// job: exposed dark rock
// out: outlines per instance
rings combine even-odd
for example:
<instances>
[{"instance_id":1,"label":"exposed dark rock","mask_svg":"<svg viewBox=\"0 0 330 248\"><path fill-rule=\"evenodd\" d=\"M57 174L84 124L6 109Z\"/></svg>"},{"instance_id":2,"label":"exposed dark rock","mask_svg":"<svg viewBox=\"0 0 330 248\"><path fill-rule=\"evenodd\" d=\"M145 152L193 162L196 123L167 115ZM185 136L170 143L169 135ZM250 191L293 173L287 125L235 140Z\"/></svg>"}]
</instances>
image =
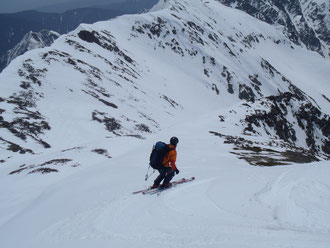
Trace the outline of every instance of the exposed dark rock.
<instances>
[{"instance_id":1,"label":"exposed dark rock","mask_svg":"<svg viewBox=\"0 0 330 248\"><path fill-rule=\"evenodd\" d=\"M113 36L108 32L103 30L102 34L99 33L95 31L90 32L86 30L83 30L78 33L79 38L85 41L90 43L94 43L111 52L117 53L119 56L123 57L125 61L129 63L133 63L134 61L127 55L121 50L120 50L115 41Z\"/></svg>"},{"instance_id":2,"label":"exposed dark rock","mask_svg":"<svg viewBox=\"0 0 330 248\"><path fill-rule=\"evenodd\" d=\"M104 104L110 107L117 109L118 107L117 105L103 99L97 94L95 92L91 91L86 91L84 90L82 91L89 95L95 98Z\"/></svg>"},{"instance_id":3,"label":"exposed dark rock","mask_svg":"<svg viewBox=\"0 0 330 248\"><path fill-rule=\"evenodd\" d=\"M212 84L212 90L214 90L218 96L220 94L220 90L218 88L216 84Z\"/></svg>"},{"instance_id":4,"label":"exposed dark rock","mask_svg":"<svg viewBox=\"0 0 330 248\"><path fill-rule=\"evenodd\" d=\"M266 98L265 102L268 106L268 110L257 110L252 114L246 116L245 120L246 126L244 130L245 133L256 133L254 127L259 128L268 127L273 128L276 134L280 139L293 144L297 141L296 132L292 123L289 122L287 117L290 111L292 111L295 121L306 135L306 143L309 148L309 152L317 154L322 151L329 156L329 150L326 144L329 144L330 138L330 118L328 115L324 114L315 106L305 98L301 98L301 95L297 95L290 92L286 92L276 96L270 96ZM317 146L318 133L322 133L323 137L322 142L323 143L321 147Z\"/></svg>"},{"instance_id":5,"label":"exposed dark rock","mask_svg":"<svg viewBox=\"0 0 330 248\"><path fill-rule=\"evenodd\" d=\"M294 163L308 163L320 160L311 152L300 147L297 147L291 144L285 143L280 144L275 142L261 143L254 141L247 140L241 137L226 135L216 132L210 131L211 134L218 136L224 139L226 144L231 144L235 146L233 154L246 161L251 165L260 166L271 166L286 165ZM277 151L276 149L281 146L287 149L284 151Z\"/></svg>"},{"instance_id":6,"label":"exposed dark rock","mask_svg":"<svg viewBox=\"0 0 330 248\"><path fill-rule=\"evenodd\" d=\"M280 74L267 60L263 59L262 58L261 67L273 77L275 76L275 72L277 74Z\"/></svg>"},{"instance_id":7,"label":"exposed dark rock","mask_svg":"<svg viewBox=\"0 0 330 248\"><path fill-rule=\"evenodd\" d=\"M283 26L283 32L290 40L296 44L303 44L309 49L317 52L323 56L330 54L324 54L329 52L330 39L329 36L330 32L327 26L326 15L329 11L327 5L324 3L316 4L315 2L312 4L304 5L298 0L287 1L269 0L262 1L246 0L217 0L224 4L241 10L257 18L270 24ZM249 36L242 41L248 46L251 47L254 42L258 42L257 37ZM312 22L306 21L308 20L312 20ZM325 46L324 49L321 47Z\"/></svg>"},{"instance_id":8,"label":"exposed dark rock","mask_svg":"<svg viewBox=\"0 0 330 248\"><path fill-rule=\"evenodd\" d=\"M74 148L65 149L60 152L66 152L76 150L81 150L85 147L72 147Z\"/></svg>"},{"instance_id":9,"label":"exposed dark rock","mask_svg":"<svg viewBox=\"0 0 330 248\"><path fill-rule=\"evenodd\" d=\"M162 31L161 27L159 23L155 24L154 24L149 28L151 29L149 29L152 35L157 35L157 37L159 37Z\"/></svg>"},{"instance_id":10,"label":"exposed dark rock","mask_svg":"<svg viewBox=\"0 0 330 248\"><path fill-rule=\"evenodd\" d=\"M159 128L159 123L158 123L153 119L149 116L148 117L145 113L139 112L139 116L143 118L152 123L153 123L153 126L157 128ZM182 108L179 104L178 106L180 106Z\"/></svg>"},{"instance_id":11,"label":"exposed dark rock","mask_svg":"<svg viewBox=\"0 0 330 248\"><path fill-rule=\"evenodd\" d=\"M32 174L37 173L46 174L54 172L58 172L58 171L57 169L47 168L40 168L33 170L27 174Z\"/></svg>"},{"instance_id":12,"label":"exposed dark rock","mask_svg":"<svg viewBox=\"0 0 330 248\"><path fill-rule=\"evenodd\" d=\"M164 95L161 97L164 99L174 108L180 107L180 106L177 102L170 98Z\"/></svg>"},{"instance_id":13,"label":"exposed dark rock","mask_svg":"<svg viewBox=\"0 0 330 248\"><path fill-rule=\"evenodd\" d=\"M135 127L137 130L142 132L151 133L151 131L149 127L147 125L143 124L139 124L135 125Z\"/></svg>"},{"instance_id":14,"label":"exposed dark rock","mask_svg":"<svg viewBox=\"0 0 330 248\"><path fill-rule=\"evenodd\" d=\"M241 100L245 100L249 101L254 102L255 98L255 95L252 89L248 86L244 84L239 84L239 97Z\"/></svg>"},{"instance_id":15,"label":"exposed dark rock","mask_svg":"<svg viewBox=\"0 0 330 248\"><path fill-rule=\"evenodd\" d=\"M47 70L46 68L40 69L38 69L32 66L31 61L32 60L25 60L23 64L24 71L23 69L20 69L18 70L18 74L22 77L24 77L26 81L33 84L38 84L36 85L41 86L41 82L40 78L43 78Z\"/></svg>"},{"instance_id":16,"label":"exposed dark rock","mask_svg":"<svg viewBox=\"0 0 330 248\"><path fill-rule=\"evenodd\" d=\"M101 148L97 148L99 149L95 149L91 151L100 155L102 155L108 158L112 158L109 153L108 150Z\"/></svg>"},{"instance_id":17,"label":"exposed dark rock","mask_svg":"<svg viewBox=\"0 0 330 248\"><path fill-rule=\"evenodd\" d=\"M225 117L221 115L217 117L219 117L220 122L224 122L225 121Z\"/></svg>"},{"instance_id":18,"label":"exposed dark rock","mask_svg":"<svg viewBox=\"0 0 330 248\"><path fill-rule=\"evenodd\" d=\"M236 57L238 57L236 55L228 45L228 44L224 42L223 44L224 46L228 51L231 56Z\"/></svg>"},{"instance_id":19,"label":"exposed dark rock","mask_svg":"<svg viewBox=\"0 0 330 248\"><path fill-rule=\"evenodd\" d=\"M38 111L34 112L28 109L35 106L35 101L32 92L21 92L21 95L17 96L15 95L10 97L6 102L15 106L13 112L20 115L20 117L14 119L9 122L2 117L0 119L0 128L5 128L17 137L23 140L26 140L28 136L35 140L46 148L51 146L39 138L40 135L44 133L45 130L49 130L51 129L48 123L44 119ZM20 151L24 151L12 143L10 146L10 150Z\"/></svg>"},{"instance_id":20,"label":"exposed dark rock","mask_svg":"<svg viewBox=\"0 0 330 248\"><path fill-rule=\"evenodd\" d=\"M25 170L29 168L29 167L24 164L25 165L21 165L20 167L21 168L10 172L9 175L18 174Z\"/></svg>"},{"instance_id":21,"label":"exposed dark rock","mask_svg":"<svg viewBox=\"0 0 330 248\"><path fill-rule=\"evenodd\" d=\"M279 102L274 99L272 103L268 112L266 111L260 112L250 115L245 118L246 123L248 123L248 127L244 131L246 132L253 131L252 125L259 127L264 123L268 126L273 128L280 139L282 139L287 142L293 142L297 140L295 131L292 126L292 124L287 121L285 112L286 108Z\"/></svg>"},{"instance_id":22,"label":"exposed dark rock","mask_svg":"<svg viewBox=\"0 0 330 248\"><path fill-rule=\"evenodd\" d=\"M204 76L205 74L208 78L210 76L209 73L208 69L204 69Z\"/></svg>"},{"instance_id":23,"label":"exposed dark rock","mask_svg":"<svg viewBox=\"0 0 330 248\"><path fill-rule=\"evenodd\" d=\"M115 132L113 131L119 130L122 128L121 124L116 119L112 117L108 117L106 113L101 112L97 111L94 111L92 114L92 120L96 121L100 123L103 123L108 131L111 132Z\"/></svg>"},{"instance_id":24,"label":"exposed dark rock","mask_svg":"<svg viewBox=\"0 0 330 248\"><path fill-rule=\"evenodd\" d=\"M178 54L180 54L183 58L185 54L178 41L174 38L170 41L172 42L165 42L165 45L171 47L172 51L173 51Z\"/></svg>"},{"instance_id":25,"label":"exposed dark rock","mask_svg":"<svg viewBox=\"0 0 330 248\"><path fill-rule=\"evenodd\" d=\"M86 30L83 30L78 33L79 38L83 40L84 41L91 43L95 43L99 45L101 45L100 41L99 40L95 35L96 32L94 31L90 32Z\"/></svg>"},{"instance_id":26,"label":"exposed dark rock","mask_svg":"<svg viewBox=\"0 0 330 248\"><path fill-rule=\"evenodd\" d=\"M221 75L226 78L227 84L227 89L228 93L233 94L234 94L233 85L231 81L233 77L232 76L230 72L229 72L227 67L225 66L223 66L223 69Z\"/></svg>"},{"instance_id":27,"label":"exposed dark rock","mask_svg":"<svg viewBox=\"0 0 330 248\"><path fill-rule=\"evenodd\" d=\"M192 21L188 21L187 23L189 27L193 29L202 34L204 34L204 29L193 22Z\"/></svg>"},{"instance_id":28,"label":"exposed dark rock","mask_svg":"<svg viewBox=\"0 0 330 248\"><path fill-rule=\"evenodd\" d=\"M49 161L48 161L41 164L40 166L51 165L49 164L58 165L63 165L67 163L72 161L72 159L54 159Z\"/></svg>"},{"instance_id":29,"label":"exposed dark rock","mask_svg":"<svg viewBox=\"0 0 330 248\"><path fill-rule=\"evenodd\" d=\"M4 128L20 139L26 141L29 136L31 138L40 144L45 148L50 148L50 145L39 137L46 131L51 129L51 128L39 111L36 110L36 102L41 98L43 98L43 94L34 89L35 85L41 86L41 81L48 69L39 69L34 67L31 58L24 61L22 68L18 70L19 76L24 78L20 85L22 90L15 93L6 99L1 99L11 105L11 111L18 116L9 121L1 117L0 120L0 128ZM31 152L30 150L22 148L18 145L6 140L9 150L22 153Z\"/></svg>"},{"instance_id":30,"label":"exposed dark rock","mask_svg":"<svg viewBox=\"0 0 330 248\"><path fill-rule=\"evenodd\" d=\"M0 140L4 142L7 146L7 150L14 152L19 152L17 153L23 154L27 153L34 154L32 150L23 148L24 147L19 146L19 145L4 139L1 137L0 136ZM0 127L1 129L2 127L0 125ZM1 122L0 124L1 125Z\"/></svg>"},{"instance_id":31,"label":"exposed dark rock","mask_svg":"<svg viewBox=\"0 0 330 248\"><path fill-rule=\"evenodd\" d=\"M260 86L263 84L258 80L258 74L254 74L256 75L249 75L249 78L255 85Z\"/></svg>"},{"instance_id":32,"label":"exposed dark rock","mask_svg":"<svg viewBox=\"0 0 330 248\"><path fill-rule=\"evenodd\" d=\"M330 139L326 140L322 146L323 153L324 151L326 154L330 154L330 140L328 140Z\"/></svg>"},{"instance_id":33,"label":"exposed dark rock","mask_svg":"<svg viewBox=\"0 0 330 248\"><path fill-rule=\"evenodd\" d=\"M256 92L258 92L259 96L261 96L262 98L263 94L261 91L260 86L262 86L262 84L258 79L259 75L258 77L258 74L254 74L256 75L249 75L249 79L250 79L252 83L251 83Z\"/></svg>"},{"instance_id":34,"label":"exposed dark rock","mask_svg":"<svg viewBox=\"0 0 330 248\"><path fill-rule=\"evenodd\" d=\"M9 173L10 175L22 173L20 172L25 171L27 170L30 171L28 174L38 173L45 174L45 173L58 172L58 169L51 168L49 167L44 167L47 166L63 166L73 161L71 160L73 159L52 159L54 160L50 160L38 165L32 164L33 165L28 165L24 164L19 167L20 168ZM74 164L73 167L77 166L77 164Z\"/></svg>"},{"instance_id":35,"label":"exposed dark rock","mask_svg":"<svg viewBox=\"0 0 330 248\"><path fill-rule=\"evenodd\" d=\"M322 94L323 98L325 98L330 104L330 99L329 98Z\"/></svg>"},{"instance_id":36,"label":"exposed dark rock","mask_svg":"<svg viewBox=\"0 0 330 248\"><path fill-rule=\"evenodd\" d=\"M329 116L325 115L323 116L320 110L315 107L311 103L300 106L300 107L296 114L296 117L298 121L299 126L304 130L307 136L306 141L307 145L315 152L319 151L316 146L315 137L316 133L315 126L321 131L324 136L326 140L323 146L322 145L322 149L325 153L329 154L330 149L326 147L330 140L330 120Z\"/></svg>"}]
</instances>

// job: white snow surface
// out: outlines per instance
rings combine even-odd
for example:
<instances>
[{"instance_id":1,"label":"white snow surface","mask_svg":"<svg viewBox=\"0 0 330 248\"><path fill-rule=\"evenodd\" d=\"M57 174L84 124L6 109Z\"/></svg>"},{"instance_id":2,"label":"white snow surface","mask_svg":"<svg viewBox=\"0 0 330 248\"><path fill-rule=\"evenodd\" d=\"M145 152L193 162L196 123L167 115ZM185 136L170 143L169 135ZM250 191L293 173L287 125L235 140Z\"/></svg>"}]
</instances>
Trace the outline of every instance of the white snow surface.
<instances>
[{"instance_id":1,"label":"white snow surface","mask_svg":"<svg viewBox=\"0 0 330 248\"><path fill-rule=\"evenodd\" d=\"M253 247L310 247L327 248L330 244L330 187L329 178L330 168L328 162L276 167L253 167L229 154L230 146L224 144L218 137L208 136L205 130L214 128L211 116L206 117L175 125L142 142L134 143L131 137L117 142L116 150L120 150L111 160L91 158L80 154L86 165L77 172L70 168L59 175L18 175L13 178L3 177L0 183L1 202L0 209L0 233L1 247L150 247L225 247L230 248ZM170 136L174 133L180 134L177 165L181 172L174 178L196 176L196 180L165 191L159 195L133 195L131 192L148 187L155 177L155 173L147 182L143 181L151 145L156 140Z\"/></svg>"},{"instance_id":2,"label":"white snow surface","mask_svg":"<svg viewBox=\"0 0 330 248\"><path fill-rule=\"evenodd\" d=\"M217 95L211 90L213 82L217 82L221 92L226 92L226 82L219 80L221 69L225 66L238 74L233 74L234 80L244 81L254 71L260 73L259 79L270 83L261 87L265 96L289 88L277 75L271 78L259 68L262 57L274 65L278 70L316 101L324 113L330 114L329 103L322 95L330 98L329 77L329 61L316 54L294 46L272 27L236 10L222 6L216 1L190 0L191 6L185 11L192 15L195 21L206 14L208 25L221 28L223 42L238 36L237 48L230 46L237 56L237 60L231 59L225 46L210 46L203 51L207 59L213 56L219 59L214 67L210 66L210 78L206 77L200 67L202 56L182 57L168 49L158 49L157 42L146 35L138 38L131 36L132 25L139 21L141 25L159 16L167 20L171 17L172 27L181 28L178 21L170 15L171 2L179 3L184 1L164 1L157 6L159 10L141 15L127 15L111 21L81 26L70 34L62 36L49 48L35 50L15 59L0 75L1 97L6 98L14 94L21 83L17 71L28 58L36 68L48 67L41 88L33 87L42 93L37 108L50 124L51 129L41 136L53 146L46 151L31 138L24 142L16 138L15 142L33 149L36 154L14 155L1 147L1 159L8 160L0 165L0 248L84 248L95 247L152 248L156 247L259 248L330 248L330 161L274 167L255 167L231 153L233 146L225 144L223 139L208 133L214 131L239 135L234 122L219 123L219 115L237 107L240 103L236 95L226 94ZM113 53L107 53L98 45L81 41L77 36L80 30L107 30L114 36L119 48L135 60L135 65L128 64L130 74L122 74L133 81L125 81L115 72L97 74L101 78L97 89L111 95L110 99L119 109L113 109L86 95L83 91L88 89L85 76L57 57L46 66L42 58L48 51L67 53L84 71L91 71L90 65L96 66L101 72L107 72L112 69L104 60L104 56L114 64L118 56ZM157 175L153 174L148 181L144 181L152 145L159 140L168 141L172 135L179 138L177 165L181 172L174 179L196 177L194 181L173 188L156 195L133 195L132 192L150 186ZM8 174L24 165L34 165L54 159L68 158L73 161L59 169L59 173L39 174L28 174L24 172L12 175ZM91 121L91 114L95 109L119 120L123 128L119 136L105 130L101 124ZM134 127L136 123L148 124L152 133L143 134L143 140L132 137L136 133ZM252 42L250 49L244 46L238 41L252 33L263 42ZM84 53L68 45L67 40L80 42L92 53ZM111 159L90 151L98 148L107 148ZM11 139L12 135L1 128L1 137ZM1 114L7 118L16 118L8 110ZM180 44L189 48L189 41L179 40ZM0 107L7 110L9 103L2 102ZM189 21L191 16L179 16ZM281 40L280 45L275 45L275 40ZM170 100L164 100L163 96L168 96ZM121 86L113 84L117 80ZM78 60L86 62L79 65ZM238 55L240 49L245 51Z\"/></svg>"}]
</instances>

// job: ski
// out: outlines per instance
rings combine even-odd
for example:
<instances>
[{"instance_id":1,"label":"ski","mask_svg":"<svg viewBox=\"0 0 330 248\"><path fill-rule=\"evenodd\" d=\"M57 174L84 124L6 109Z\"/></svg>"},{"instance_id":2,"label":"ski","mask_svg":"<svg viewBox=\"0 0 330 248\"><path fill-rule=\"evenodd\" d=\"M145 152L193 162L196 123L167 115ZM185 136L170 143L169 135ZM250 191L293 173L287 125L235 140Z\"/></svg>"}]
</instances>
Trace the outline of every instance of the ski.
<instances>
[{"instance_id":1,"label":"ski","mask_svg":"<svg viewBox=\"0 0 330 248\"><path fill-rule=\"evenodd\" d=\"M172 182L170 187L164 188L160 188L160 187L156 189L150 190L152 191L143 192L143 194L148 194L153 195L155 194L160 195L161 193L162 192L169 189L173 187L175 187L179 184L180 184L192 181L196 178L194 177L193 177L186 179L187 178L183 178L179 180L175 181Z\"/></svg>"},{"instance_id":2,"label":"ski","mask_svg":"<svg viewBox=\"0 0 330 248\"><path fill-rule=\"evenodd\" d=\"M145 194L154 194L159 192L173 187L179 184L180 184L192 181L196 178L194 177L190 177L192 178L182 178L178 180L171 182L171 186L167 188L163 189L160 188L160 187L152 189L150 187L146 189L140 190L132 193L132 194L136 194L140 193Z\"/></svg>"},{"instance_id":3,"label":"ski","mask_svg":"<svg viewBox=\"0 0 330 248\"><path fill-rule=\"evenodd\" d=\"M145 192L151 190L152 190L150 186L149 188L137 191L133 192L132 193L132 194L136 194Z\"/></svg>"}]
</instances>

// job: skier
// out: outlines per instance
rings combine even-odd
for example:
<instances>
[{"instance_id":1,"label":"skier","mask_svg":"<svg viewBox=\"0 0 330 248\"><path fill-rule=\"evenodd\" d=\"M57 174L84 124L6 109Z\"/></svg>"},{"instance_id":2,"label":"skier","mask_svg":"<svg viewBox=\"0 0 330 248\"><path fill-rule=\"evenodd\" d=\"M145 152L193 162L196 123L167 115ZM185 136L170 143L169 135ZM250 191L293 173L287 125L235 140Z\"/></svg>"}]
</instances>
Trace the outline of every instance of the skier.
<instances>
[{"instance_id":1,"label":"skier","mask_svg":"<svg viewBox=\"0 0 330 248\"><path fill-rule=\"evenodd\" d=\"M171 137L169 146L171 150L166 154L162 162L163 166L162 167L158 169L159 175L155 180L153 186L150 188L157 188L163 180L164 180L161 186L161 188L167 188L171 186L170 182L172 178L173 178L175 173L179 175L179 171L177 168L175 163L176 161L177 154L176 147L179 141L177 137Z\"/></svg>"}]
</instances>

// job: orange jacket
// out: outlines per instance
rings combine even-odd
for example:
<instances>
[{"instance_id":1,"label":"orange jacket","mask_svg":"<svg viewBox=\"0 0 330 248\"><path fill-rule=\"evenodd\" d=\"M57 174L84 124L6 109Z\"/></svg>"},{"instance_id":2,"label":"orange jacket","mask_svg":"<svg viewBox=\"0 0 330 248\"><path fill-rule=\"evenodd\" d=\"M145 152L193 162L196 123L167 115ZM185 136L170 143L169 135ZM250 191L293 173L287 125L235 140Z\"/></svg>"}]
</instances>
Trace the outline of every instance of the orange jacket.
<instances>
[{"instance_id":1,"label":"orange jacket","mask_svg":"<svg viewBox=\"0 0 330 248\"><path fill-rule=\"evenodd\" d=\"M177 170L176 164L175 164L177 156L177 151L175 149L176 147L172 145L169 145L170 148L174 150L169 151L167 155L164 157L163 161L163 165L166 167L170 167L170 166L175 170Z\"/></svg>"}]
</instances>

